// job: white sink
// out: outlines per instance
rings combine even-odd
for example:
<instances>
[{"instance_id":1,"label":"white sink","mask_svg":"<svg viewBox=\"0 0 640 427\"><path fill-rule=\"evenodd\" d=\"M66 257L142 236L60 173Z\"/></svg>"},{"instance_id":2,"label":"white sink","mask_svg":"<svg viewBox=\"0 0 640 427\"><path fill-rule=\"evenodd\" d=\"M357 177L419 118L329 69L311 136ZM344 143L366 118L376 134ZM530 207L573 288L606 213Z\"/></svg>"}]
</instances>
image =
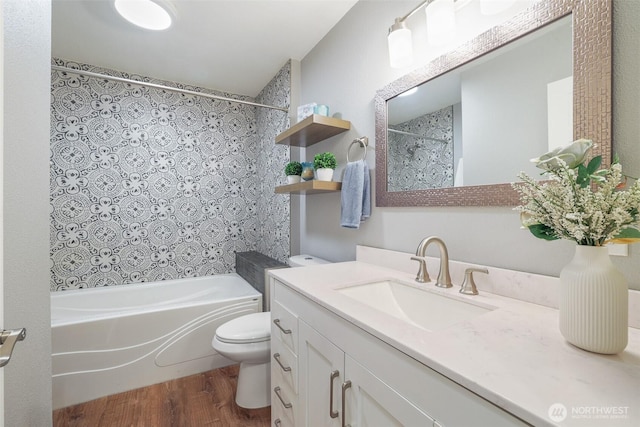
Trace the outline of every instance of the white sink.
<instances>
[{"instance_id":1,"label":"white sink","mask_svg":"<svg viewBox=\"0 0 640 427\"><path fill-rule=\"evenodd\" d=\"M335 290L340 293L380 311L428 331L437 331L462 321L487 313L493 309L434 293L391 280L384 280Z\"/></svg>"}]
</instances>

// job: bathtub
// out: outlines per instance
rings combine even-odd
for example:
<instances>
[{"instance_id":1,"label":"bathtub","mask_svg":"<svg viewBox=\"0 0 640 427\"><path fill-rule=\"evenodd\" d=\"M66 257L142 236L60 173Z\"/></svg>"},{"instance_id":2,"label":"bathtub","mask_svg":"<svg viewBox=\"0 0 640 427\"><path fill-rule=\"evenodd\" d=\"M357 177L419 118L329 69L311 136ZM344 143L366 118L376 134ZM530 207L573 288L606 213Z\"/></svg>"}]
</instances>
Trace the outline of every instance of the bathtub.
<instances>
[{"instance_id":1,"label":"bathtub","mask_svg":"<svg viewBox=\"0 0 640 427\"><path fill-rule=\"evenodd\" d=\"M210 345L217 327L226 321L242 315L262 311L262 295L236 273L222 275L140 284L57 292L51 294L52 334L53 406L56 409L117 393L221 367L234 363L215 352Z\"/></svg>"}]
</instances>

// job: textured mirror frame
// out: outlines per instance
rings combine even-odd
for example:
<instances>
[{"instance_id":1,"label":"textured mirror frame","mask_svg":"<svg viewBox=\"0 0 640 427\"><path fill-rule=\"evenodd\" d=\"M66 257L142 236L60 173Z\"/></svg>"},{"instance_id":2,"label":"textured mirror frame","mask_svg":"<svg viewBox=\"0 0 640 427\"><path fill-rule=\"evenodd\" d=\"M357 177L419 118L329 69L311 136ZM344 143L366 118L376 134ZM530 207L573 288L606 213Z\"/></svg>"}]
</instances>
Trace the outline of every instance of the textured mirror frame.
<instances>
[{"instance_id":1,"label":"textured mirror frame","mask_svg":"<svg viewBox=\"0 0 640 427\"><path fill-rule=\"evenodd\" d=\"M603 164L608 165L611 160L612 143L611 118L612 28L612 0L542 0L509 21L493 28L424 66L398 79L377 92L375 98L376 153L376 206L382 207L433 206L516 206L519 202L518 196L509 183L502 184L393 192L387 191L387 101L409 89L436 77L492 51L537 29L568 15L573 15L573 89L574 139L581 138L592 139L596 145L591 155L603 155Z\"/></svg>"}]
</instances>

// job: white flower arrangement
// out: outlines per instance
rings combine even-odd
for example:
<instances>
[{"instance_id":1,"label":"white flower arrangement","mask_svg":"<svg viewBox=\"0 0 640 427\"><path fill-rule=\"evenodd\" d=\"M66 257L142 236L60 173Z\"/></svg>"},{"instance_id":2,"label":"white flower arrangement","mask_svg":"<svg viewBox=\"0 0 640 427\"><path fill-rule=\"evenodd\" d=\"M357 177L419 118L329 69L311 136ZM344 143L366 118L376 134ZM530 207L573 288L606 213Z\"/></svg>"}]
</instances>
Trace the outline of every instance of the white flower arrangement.
<instances>
[{"instance_id":1,"label":"white flower arrangement","mask_svg":"<svg viewBox=\"0 0 640 427\"><path fill-rule=\"evenodd\" d=\"M629 188L623 189L626 185L626 179L623 175L621 166L615 158L609 169L599 169L603 157L597 156L586 163L587 154L593 145L592 140L580 139L565 147L562 147L531 161L551 178L547 181L535 180L523 172L518 175L523 182L513 184L514 189L519 193L522 205L515 208L521 215L522 224L531 231L534 236L547 240L566 239L575 241L578 245L599 246L609 243L632 243L640 240L639 220L640 202L640 181L636 180Z\"/></svg>"}]
</instances>

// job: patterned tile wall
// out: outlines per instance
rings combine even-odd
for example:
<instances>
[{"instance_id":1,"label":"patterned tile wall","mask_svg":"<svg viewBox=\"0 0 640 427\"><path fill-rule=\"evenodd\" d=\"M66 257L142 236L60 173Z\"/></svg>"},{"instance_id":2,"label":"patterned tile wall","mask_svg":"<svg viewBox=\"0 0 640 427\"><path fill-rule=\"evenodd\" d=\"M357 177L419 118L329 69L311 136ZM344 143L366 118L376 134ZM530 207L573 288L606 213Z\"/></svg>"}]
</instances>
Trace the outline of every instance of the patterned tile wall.
<instances>
[{"instance_id":1,"label":"patterned tile wall","mask_svg":"<svg viewBox=\"0 0 640 427\"><path fill-rule=\"evenodd\" d=\"M289 195L281 194L275 194L274 190L276 186L284 184L284 169L290 158L289 147L274 143L276 135L289 128L289 117L287 113L282 111L262 108L257 111L258 146L260 154L257 160L257 165L259 180L259 194L257 210L258 216L258 222L261 226L261 233L256 250L286 264L290 251L290 210ZM257 102L269 105L285 107L290 104L290 77L291 67L289 61L256 98Z\"/></svg>"},{"instance_id":2,"label":"patterned tile wall","mask_svg":"<svg viewBox=\"0 0 640 427\"><path fill-rule=\"evenodd\" d=\"M447 143L438 142L414 136L389 132L388 152L389 176L388 187L389 191L406 191L424 189L452 187L454 182L453 119L453 106L389 127L396 130L447 141Z\"/></svg>"},{"instance_id":3,"label":"patterned tile wall","mask_svg":"<svg viewBox=\"0 0 640 427\"><path fill-rule=\"evenodd\" d=\"M236 251L253 250L266 232L258 217L258 206L262 197L261 183L280 171L259 170L258 165L266 141L258 137L255 107L127 84L52 71L51 140L51 236L51 291L218 274L233 271ZM232 97L231 95L55 59L55 64ZM289 248L288 233L273 233L272 246ZM280 212L288 214L288 200L276 199L269 203L283 203ZM272 91L284 90L288 99L289 85L283 83ZM289 216L282 217L288 231ZM268 129L268 117L260 124Z\"/></svg>"}]
</instances>

